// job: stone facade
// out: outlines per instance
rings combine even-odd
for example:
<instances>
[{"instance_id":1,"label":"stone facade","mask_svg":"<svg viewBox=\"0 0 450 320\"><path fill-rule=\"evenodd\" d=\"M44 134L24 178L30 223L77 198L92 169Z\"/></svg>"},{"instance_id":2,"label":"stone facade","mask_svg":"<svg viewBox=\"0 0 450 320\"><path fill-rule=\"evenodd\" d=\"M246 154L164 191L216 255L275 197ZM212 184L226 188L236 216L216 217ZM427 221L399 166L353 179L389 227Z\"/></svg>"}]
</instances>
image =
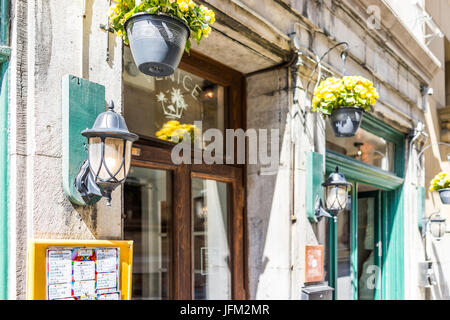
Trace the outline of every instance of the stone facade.
<instances>
[{"instance_id":1,"label":"stone facade","mask_svg":"<svg viewBox=\"0 0 450 320\"><path fill-rule=\"evenodd\" d=\"M292 66L247 77L247 128L280 129L280 165L277 172L267 172L257 164L247 166L247 193L248 293L250 299L299 299L304 282L305 245L319 242L306 215L306 156L311 150L325 155L325 124L322 118L309 111L310 92L305 92L308 79L315 66L315 57L339 42L346 41L351 45L345 68L345 74L358 74L374 81L381 97L374 112L375 116L409 137L420 121L426 124L431 141L439 141L440 129L436 110L446 105L442 73L445 59L433 43L430 49L417 39L394 11L395 5L384 0L239 0L210 0L201 2L215 10L217 19L213 34L198 47L193 48L230 67L246 74L288 61L293 50L298 50L298 58ZM27 240L33 238L118 239L122 237L122 204L120 188L114 192L112 208L106 208L104 199L92 209L73 206L65 196L62 186L61 135L61 79L67 73L106 85L106 99L113 99L120 111L122 100L122 40L100 29L100 24L107 23L108 1L100 0L71 1L65 0L12 0L10 82L10 211L9 215L10 239L9 298L24 299L26 289L26 256ZM423 171L418 164L417 153L428 142L422 136L411 146L406 138L406 170L404 194L405 299L424 299L425 291L419 287L419 262L424 261L424 248L417 221L417 191L438 169L427 164L434 163L443 168L447 165L436 148L426 156L427 170ZM328 55L322 63L324 75L343 76L344 66L338 49ZM370 6L377 6L381 19L380 29L371 28L373 15L366 10ZM434 87L437 95L431 98L422 96L421 84ZM443 289L434 298L448 298L448 289ZM429 213L433 206L428 201L427 209Z\"/></svg>"}]
</instances>

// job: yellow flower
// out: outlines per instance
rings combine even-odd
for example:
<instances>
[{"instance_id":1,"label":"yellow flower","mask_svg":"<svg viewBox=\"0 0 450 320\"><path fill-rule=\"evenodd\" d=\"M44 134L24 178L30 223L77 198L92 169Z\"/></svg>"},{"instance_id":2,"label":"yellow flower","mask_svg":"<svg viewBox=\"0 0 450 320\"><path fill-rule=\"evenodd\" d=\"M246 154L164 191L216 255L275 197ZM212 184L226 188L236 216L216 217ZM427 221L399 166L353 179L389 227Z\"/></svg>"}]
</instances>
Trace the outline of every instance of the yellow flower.
<instances>
[{"instance_id":1,"label":"yellow flower","mask_svg":"<svg viewBox=\"0 0 450 320\"><path fill-rule=\"evenodd\" d=\"M189 7L188 3L184 2L178 2L178 6L180 10L180 11L185 12L189 11Z\"/></svg>"},{"instance_id":2,"label":"yellow flower","mask_svg":"<svg viewBox=\"0 0 450 320\"><path fill-rule=\"evenodd\" d=\"M179 121L171 120L173 121L169 121L165 124L168 125L172 126L176 126L180 125L180 122Z\"/></svg>"},{"instance_id":3,"label":"yellow flower","mask_svg":"<svg viewBox=\"0 0 450 320\"><path fill-rule=\"evenodd\" d=\"M210 24L213 24L215 21L215 15L214 11L210 10L207 10L205 16L206 14L207 20Z\"/></svg>"},{"instance_id":4,"label":"yellow flower","mask_svg":"<svg viewBox=\"0 0 450 320\"><path fill-rule=\"evenodd\" d=\"M203 29L203 35L206 37L208 37L211 31L211 27L209 25L207 28Z\"/></svg>"}]
</instances>

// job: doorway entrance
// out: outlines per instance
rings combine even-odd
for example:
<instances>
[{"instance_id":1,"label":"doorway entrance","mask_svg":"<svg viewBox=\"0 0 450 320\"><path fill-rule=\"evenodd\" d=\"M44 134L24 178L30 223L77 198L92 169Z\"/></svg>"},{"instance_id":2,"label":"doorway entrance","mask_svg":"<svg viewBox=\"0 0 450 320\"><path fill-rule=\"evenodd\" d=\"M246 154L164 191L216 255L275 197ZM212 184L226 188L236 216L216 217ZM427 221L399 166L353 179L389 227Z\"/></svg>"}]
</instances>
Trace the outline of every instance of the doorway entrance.
<instances>
[{"instance_id":1,"label":"doorway entrance","mask_svg":"<svg viewBox=\"0 0 450 320\"><path fill-rule=\"evenodd\" d=\"M384 181L377 182L371 177L372 184L361 181L369 175L370 171L363 171L365 176L360 172L368 168L355 161L347 159L335 157L330 152L327 156L327 169L330 173L333 167L339 166L340 170L346 177L348 181L353 181L353 186L347 208L339 214L337 222L328 221L328 250L327 278L331 287L335 288L334 299L351 300L392 300L402 300L404 295L404 204L402 180L395 181L392 175L384 174ZM377 176L381 177L381 172L377 172Z\"/></svg>"},{"instance_id":2,"label":"doorway entrance","mask_svg":"<svg viewBox=\"0 0 450 320\"><path fill-rule=\"evenodd\" d=\"M199 142L200 147L187 156L192 162L176 165L172 159L172 150L186 130L196 130L195 123L201 122L202 128L196 128L201 131L214 128L223 132L227 129L244 129L244 79L242 74L195 52L185 57L173 76L162 78L153 78L133 71L135 66L129 49L124 48L124 87L124 116L131 131L139 134L140 140L135 143L129 176L124 186L123 238L134 241L132 299L213 299L218 300L245 299L244 216L244 165L217 164L209 165L207 159L197 162L198 153L209 144L206 138ZM215 155L219 157L221 153L219 149Z\"/></svg>"},{"instance_id":3,"label":"doorway entrance","mask_svg":"<svg viewBox=\"0 0 450 320\"><path fill-rule=\"evenodd\" d=\"M402 300L404 296L404 198L403 193L405 166L405 135L371 115L366 113L356 137L336 139L330 130L326 130L327 149L326 154L326 168L327 176L338 167L348 181L353 181L353 186L346 210L340 213L337 223L331 222L327 223L328 238L326 242L328 248L327 277L330 284L335 289L334 298L339 299L363 300L367 299L384 300Z\"/></svg>"},{"instance_id":4,"label":"doorway entrance","mask_svg":"<svg viewBox=\"0 0 450 320\"><path fill-rule=\"evenodd\" d=\"M194 167L185 166L177 167L165 166L151 162L133 161L129 176L124 187L124 205L123 228L124 238L134 241L132 298L137 299L168 299L225 300L245 298L244 286L243 221L243 200L242 169L232 167L212 168L204 166Z\"/></svg>"}]
</instances>

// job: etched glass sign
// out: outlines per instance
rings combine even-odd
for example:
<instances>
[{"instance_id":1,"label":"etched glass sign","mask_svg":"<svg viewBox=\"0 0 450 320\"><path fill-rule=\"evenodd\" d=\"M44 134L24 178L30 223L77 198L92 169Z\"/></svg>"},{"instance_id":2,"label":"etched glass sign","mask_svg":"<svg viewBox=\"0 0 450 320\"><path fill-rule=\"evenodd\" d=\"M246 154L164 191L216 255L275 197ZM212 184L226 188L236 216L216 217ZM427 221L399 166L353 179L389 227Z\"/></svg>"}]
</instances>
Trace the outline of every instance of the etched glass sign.
<instances>
[{"instance_id":1,"label":"etched glass sign","mask_svg":"<svg viewBox=\"0 0 450 320\"><path fill-rule=\"evenodd\" d=\"M202 131L213 128L220 129L223 133L225 122L225 88L180 69L171 76L162 78L148 76L139 72L127 47L125 47L123 80L124 84L124 114L129 130L138 134L144 138L157 138L169 141L174 128L179 129L192 128L194 121L202 121Z\"/></svg>"}]
</instances>

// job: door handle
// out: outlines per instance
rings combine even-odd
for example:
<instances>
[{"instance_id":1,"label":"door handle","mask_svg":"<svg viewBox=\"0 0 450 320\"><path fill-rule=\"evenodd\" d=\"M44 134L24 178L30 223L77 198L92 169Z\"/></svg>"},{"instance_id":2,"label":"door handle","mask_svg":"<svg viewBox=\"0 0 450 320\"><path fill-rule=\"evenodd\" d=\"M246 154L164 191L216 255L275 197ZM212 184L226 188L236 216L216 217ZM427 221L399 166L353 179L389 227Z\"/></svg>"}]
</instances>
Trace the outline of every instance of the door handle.
<instances>
[{"instance_id":1,"label":"door handle","mask_svg":"<svg viewBox=\"0 0 450 320\"><path fill-rule=\"evenodd\" d=\"M383 252L382 251L382 241L379 241L376 246L377 246L378 250L378 257L382 257Z\"/></svg>"}]
</instances>

